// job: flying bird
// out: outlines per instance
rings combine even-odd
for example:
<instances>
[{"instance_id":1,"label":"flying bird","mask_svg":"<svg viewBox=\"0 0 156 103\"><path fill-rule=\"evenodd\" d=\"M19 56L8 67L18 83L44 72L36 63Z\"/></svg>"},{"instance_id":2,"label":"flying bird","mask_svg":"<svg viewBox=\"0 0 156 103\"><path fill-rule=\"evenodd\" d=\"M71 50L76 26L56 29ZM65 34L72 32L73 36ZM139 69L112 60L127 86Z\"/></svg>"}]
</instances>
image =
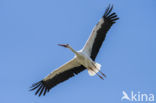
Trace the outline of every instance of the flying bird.
<instances>
[{"instance_id":1,"label":"flying bird","mask_svg":"<svg viewBox=\"0 0 156 103\"><path fill-rule=\"evenodd\" d=\"M112 14L112 12L113 6L111 6L109 5L106 10L103 16L98 23L93 29L89 38L84 46L80 51L76 51L68 44L57 44L60 46L70 49L75 55L72 59L52 72L42 80L38 82L33 84L30 89L31 91L37 89L35 93L35 95L37 95L41 96L42 94L44 95L52 88L58 84L70 78L87 69L90 76L92 76L96 75L102 79L105 79L103 78L107 76L99 70L101 66L99 63L95 62L96 57L105 38L108 31L115 22L119 19L114 11Z\"/></svg>"}]
</instances>

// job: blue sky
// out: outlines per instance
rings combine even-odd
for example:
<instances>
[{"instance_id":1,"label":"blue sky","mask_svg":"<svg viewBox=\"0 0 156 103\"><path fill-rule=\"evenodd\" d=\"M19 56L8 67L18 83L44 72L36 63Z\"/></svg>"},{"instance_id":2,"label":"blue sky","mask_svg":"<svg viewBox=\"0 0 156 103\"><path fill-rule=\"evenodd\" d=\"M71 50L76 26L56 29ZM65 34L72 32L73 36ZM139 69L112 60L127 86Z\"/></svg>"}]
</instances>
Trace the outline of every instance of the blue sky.
<instances>
[{"instance_id":1,"label":"blue sky","mask_svg":"<svg viewBox=\"0 0 156 103\"><path fill-rule=\"evenodd\" d=\"M123 90L130 93L131 91L145 93L152 93L156 95L156 75L155 77L156 69L156 12L156 0L63 0L0 0L0 71L0 79L1 83L0 88L0 102L3 103L74 103L121 103L122 92ZM97 57L96 61L102 65L102 70L108 77L103 81L96 76L90 77L86 70L75 77L55 87L44 97L40 97L34 96L34 92L30 92L28 91L31 84L40 80L53 70L55 69L69 60L74 56L72 52L56 45L59 43L69 43L74 49L79 50L82 48L89 36L91 31L103 14L106 8L110 4L114 4L114 10L120 18L115 25L111 28L103 45Z\"/></svg>"}]
</instances>

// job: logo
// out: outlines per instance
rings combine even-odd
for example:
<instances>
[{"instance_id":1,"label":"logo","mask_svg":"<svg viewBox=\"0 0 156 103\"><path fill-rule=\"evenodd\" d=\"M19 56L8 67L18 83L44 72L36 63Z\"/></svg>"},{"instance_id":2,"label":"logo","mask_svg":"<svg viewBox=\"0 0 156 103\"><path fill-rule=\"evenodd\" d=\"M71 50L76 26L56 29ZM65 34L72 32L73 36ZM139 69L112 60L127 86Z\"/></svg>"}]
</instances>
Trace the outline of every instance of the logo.
<instances>
[{"instance_id":1,"label":"logo","mask_svg":"<svg viewBox=\"0 0 156 103\"><path fill-rule=\"evenodd\" d=\"M136 101L141 102L153 102L154 100L154 94L152 93L147 93L149 94L145 93L131 91L130 94L129 94L124 91L122 91L123 97L122 95L121 101L131 101L138 102Z\"/></svg>"}]
</instances>

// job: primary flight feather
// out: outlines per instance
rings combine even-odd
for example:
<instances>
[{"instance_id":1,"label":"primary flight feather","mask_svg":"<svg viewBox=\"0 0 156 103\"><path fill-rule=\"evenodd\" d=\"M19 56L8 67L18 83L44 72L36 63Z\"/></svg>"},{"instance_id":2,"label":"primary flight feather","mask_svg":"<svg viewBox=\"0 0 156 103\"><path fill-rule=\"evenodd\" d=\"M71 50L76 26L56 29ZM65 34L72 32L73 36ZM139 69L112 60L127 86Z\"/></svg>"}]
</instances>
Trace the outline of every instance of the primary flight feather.
<instances>
[{"instance_id":1,"label":"primary flight feather","mask_svg":"<svg viewBox=\"0 0 156 103\"><path fill-rule=\"evenodd\" d=\"M44 95L52 88L58 84L76 75L86 69L88 70L89 75L93 76L96 75L103 79L106 75L100 71L101 64L95 62L95 59L105 38L108 31L115 22L119 19L114 11L112 14L112 12L113 6L111 6L109 5L105 12L103 16L98 23L94 28L91 34L84 47L80 51L76 51L68 44L59 44L57 45L62 46L71 50L75 55L75 57L71 60L60 67L52 72L42 80L32 85L31 90L33 90L37 89L35 93L36 96L38 94L40 97L42 94ZM98 74L99 73L101 74Z\"/></svg>"}]
</instances>

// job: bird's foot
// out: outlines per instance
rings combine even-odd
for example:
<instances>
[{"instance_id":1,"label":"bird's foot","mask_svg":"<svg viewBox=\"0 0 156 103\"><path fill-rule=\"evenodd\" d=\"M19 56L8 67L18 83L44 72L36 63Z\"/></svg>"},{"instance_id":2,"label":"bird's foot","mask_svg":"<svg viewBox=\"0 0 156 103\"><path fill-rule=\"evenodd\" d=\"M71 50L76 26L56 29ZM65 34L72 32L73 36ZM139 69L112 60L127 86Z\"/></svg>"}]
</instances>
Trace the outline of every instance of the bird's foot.
<instances>
[{"instance_id":1,"label":"bird's foot","mask_svg":"<svg viewBox=\"0 0 156 103\"><path fill-rule=\"evenodd\" d=\"M105 78L107 77L103 72L99 71Z\"/></svg>"},{"instance_id":2,"label":"bird's foot","mask_svg":"<svg viewBox=\"0 0 156 103\"><path fill-rule=\"evenodd\" d=\"M97 73L96 72L97 76L98 76L103 80L105 79Z\"/></svg>"}]
</instances>

